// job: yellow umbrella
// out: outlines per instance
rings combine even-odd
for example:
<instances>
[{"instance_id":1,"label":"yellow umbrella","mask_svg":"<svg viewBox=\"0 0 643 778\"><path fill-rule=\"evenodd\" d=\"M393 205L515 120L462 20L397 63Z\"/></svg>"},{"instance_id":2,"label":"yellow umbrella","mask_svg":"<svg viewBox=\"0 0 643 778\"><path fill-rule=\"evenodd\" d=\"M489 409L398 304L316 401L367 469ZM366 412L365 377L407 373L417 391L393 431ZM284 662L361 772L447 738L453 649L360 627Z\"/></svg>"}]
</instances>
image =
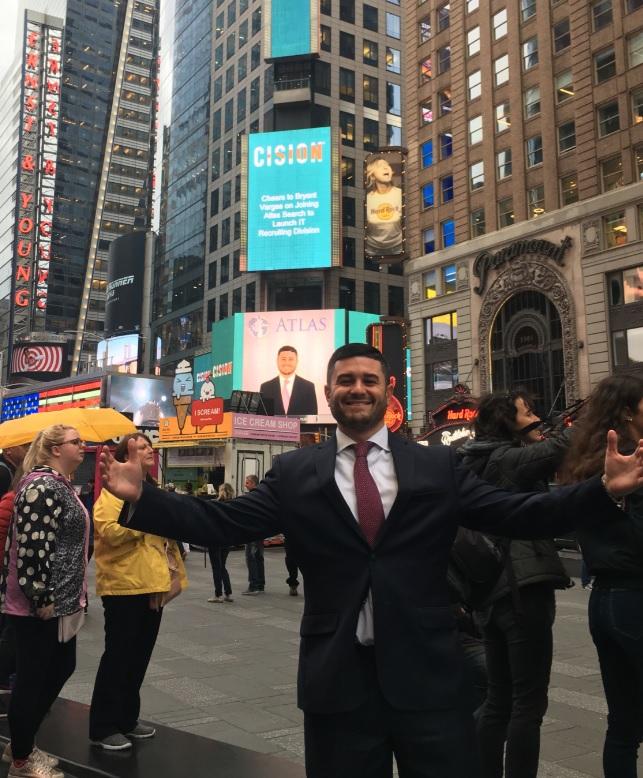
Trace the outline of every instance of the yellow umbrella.
<instances>
[{"instance_id":1,"label":"yellow umbrella","mask_svg":"<svg viewBox=\"0 0 643 778\"><path fill-rule=\"evenodd\" d=\"M112 408L69 408L69 409L47 412L42 412L3 422L0 426L0 449L30 443L40 431L54 424L62 424L76 428L84 441L91 442L102 442L137 431L132 421Z\"/></svg>"}]
</instances>

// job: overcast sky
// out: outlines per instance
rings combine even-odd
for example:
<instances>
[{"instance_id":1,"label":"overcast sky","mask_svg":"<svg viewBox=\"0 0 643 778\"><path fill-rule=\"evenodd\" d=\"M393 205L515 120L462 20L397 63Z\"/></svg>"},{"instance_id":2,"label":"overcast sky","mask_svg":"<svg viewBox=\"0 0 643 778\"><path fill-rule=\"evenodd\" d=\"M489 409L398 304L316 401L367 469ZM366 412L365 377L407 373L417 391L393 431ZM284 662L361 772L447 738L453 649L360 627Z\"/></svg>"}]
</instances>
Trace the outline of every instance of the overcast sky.
<instances>
[{"instance_id":1,"label":"overcast sky","mask_svg":"<svg viewBox=\"0 0 643 778\"><path fill-rule=\"evenodd\" d=\"M19 0L0 0L2 15L2 24L0 24L0 74L4 74L13 57L15 46L16 25Z\"/></svg>"}]
</instances>

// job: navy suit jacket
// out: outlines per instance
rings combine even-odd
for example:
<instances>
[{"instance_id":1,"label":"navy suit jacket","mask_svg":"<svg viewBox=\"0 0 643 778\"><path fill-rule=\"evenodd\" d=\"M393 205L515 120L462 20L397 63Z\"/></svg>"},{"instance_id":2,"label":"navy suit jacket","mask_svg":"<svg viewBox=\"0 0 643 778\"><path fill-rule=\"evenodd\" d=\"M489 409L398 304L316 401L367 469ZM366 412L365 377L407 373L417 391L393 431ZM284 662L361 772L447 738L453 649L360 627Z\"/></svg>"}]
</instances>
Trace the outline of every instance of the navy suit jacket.
<instances>
[{"instance_id":1,"label":"navy suit jacket","mask_svg":"<svg viewBox=\"0 0 643 778\"><path fill-rule=\"evenodd\" d=\"M288 410L288 415L300 416L307 415L317 415L318 409L315 387L314 383L296 375L293 384ZM281 394L281 388L278 376L269 381L262 383L260 387L260 393L265 397L274 401L274 415L285 415Z\"/></svg>"},{"instance_id":2,"label":"navy suit jacket","mask_svg":"<svg viewBox=\"0 0 643 778\"><path fill-rule=\"evenodd\" d=\"M206 546L232 546L284 532L297 558L305 583L298 682L298 703L305 711L326 713L351 710L366 700L367 690L356 645L355 631L360 609L370 588L373 596L376 664L382 692L393 707L404 710L435 710L457 708L463 700L463 664L446 582L449 554L458 524L497 535L521 538L550 537L570 528L576 520L584 525L613 518L618 512L596 477L578 485L558 488L549 493L516 494L503 491L481 480L460 464L447 446L422 447L396 435L389 436L398 482L398 494L373 548L369 545L334 480L336 439L281 455L258 488L229 502L202 501L197 498L169 494L146 485L128 527Z\"/></svg>"}]
</instances>

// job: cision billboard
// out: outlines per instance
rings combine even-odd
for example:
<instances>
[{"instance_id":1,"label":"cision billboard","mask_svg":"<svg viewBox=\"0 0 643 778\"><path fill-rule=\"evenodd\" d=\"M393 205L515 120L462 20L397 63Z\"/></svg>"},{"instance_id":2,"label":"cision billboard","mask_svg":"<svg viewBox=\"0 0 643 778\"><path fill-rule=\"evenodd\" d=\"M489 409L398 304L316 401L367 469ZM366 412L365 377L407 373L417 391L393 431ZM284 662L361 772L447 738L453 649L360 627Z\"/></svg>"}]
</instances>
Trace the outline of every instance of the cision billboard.
<instances>
[{"instance_id":1,"label":"cision billboard","mask_svg":"<svg viewBox=\"0 0 643 778\"><path fill-rule=\"evenodd\" d=\"M119 237L111 242L109 250L109 264L107 290L105 306L105 331L108 335L140 331L143 296L143 285L146 235L145 231L136 231Z\"/></svg>"},{"instance_id":2,"label":"cision billboard","mask_svg":"<svg viewBox=\"0 0 643 778\"><path fill-rule=\"evenodd\" d=\"M242 138L244 153L242 180L246 183L242 204L241 271L265 271L331 267L341 265L340 228L341 221L338 152L330 126L305 129L251 134Z\"/></svg>"},{"instance_id":3,"label":"cision billboard","mask_svg":"<svg viewBox=\"0 0 643 778\"><path fill-rule=\"evenodd\" d=\"M404 201L405 152L397 147L387 147L367 156L364 162L365 212L365 233L364 240L365 254L371 258L390 263L398 262L405 258L406 252L405 242Z\"/></svg>"},{"instance_id":4,"label":"cision billboard","mask_svg":"<svg viewBox=\"0 0 643 778\"><path fill-rule=\"evenodd\" d=\"M319 0L264 0L264 51L266 60L281 58L305 57L319 52Z\"/></svg>"}]
</instances>

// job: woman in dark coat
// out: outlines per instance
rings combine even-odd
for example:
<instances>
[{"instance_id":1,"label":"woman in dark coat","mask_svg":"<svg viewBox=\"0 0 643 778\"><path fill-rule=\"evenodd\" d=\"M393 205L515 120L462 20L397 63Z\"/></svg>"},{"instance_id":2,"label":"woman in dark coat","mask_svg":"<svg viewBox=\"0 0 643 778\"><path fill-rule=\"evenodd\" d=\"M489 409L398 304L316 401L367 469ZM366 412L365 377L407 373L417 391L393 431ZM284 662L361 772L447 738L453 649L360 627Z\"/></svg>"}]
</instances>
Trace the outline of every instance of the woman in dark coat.
<instances>
[{"instance_id":1,"label":"woman in dark coat","mask_svg":"<svg viewBox=\"0 0 643 778\"><path fill-rule=\"evenodd\" d=\"M568 587L569 581L552 541L500 540L508 556L505 569L487 601L488 607L481 616L485 646L488 678L487 698L477 723L482 777L490 778L536 778L540 751L540 728L548 703L547 695L553 651L552 629L555 616L555 589ZM475 438L460 449L464 464L485 480L507 490L518 492L546 490L567 451L570 436L565 432L544 440L539 430L540 420L535 414L529 396L519 391L508 394L492 394L482 399L474 425Z\"/></svg>"}]
</instances>

